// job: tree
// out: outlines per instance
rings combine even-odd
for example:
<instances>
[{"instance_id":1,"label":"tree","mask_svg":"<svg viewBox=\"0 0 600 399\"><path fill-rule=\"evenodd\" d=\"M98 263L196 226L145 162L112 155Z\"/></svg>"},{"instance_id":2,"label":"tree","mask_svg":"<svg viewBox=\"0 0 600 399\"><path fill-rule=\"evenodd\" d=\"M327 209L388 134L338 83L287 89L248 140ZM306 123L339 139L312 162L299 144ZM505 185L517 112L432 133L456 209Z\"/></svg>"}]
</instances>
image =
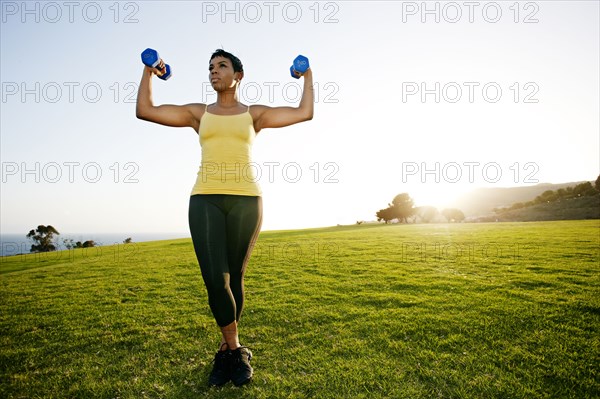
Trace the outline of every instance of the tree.
<instances>
[{"instance_id":1,"label":"tree","mask_svg":"<svg viewBox=\"0 0 600 399\"><path fill-rule=\"evenodd\" d=\"M129 237L127 238L122 242L125 244L127 244L132 243L132 239L133 238Z\"/></svg>"},{"instance_id":2,"label":"tree","mask_svg":"<svg viewBox=\"0 0 600 399\"><path fill-rule=\"evenodd\" d=\"M414 208L414 201L410 197L408 193L402 193L395 196L392 202L391 207L393 210L394 217L398 219L399 221L404 220L405 224L407 222L407 218L413 215L415 211Z\"/></svg>"},{"instance_id":3,"label":"tree","mask_svg":"<svg viewBox=\"0 0 600 399\"><path fill-rule=\"evenodd\" d=\"M63 239L63 243L68 250L75 248L75 243L73 239Z\"/></svg>"},{"instance_id":4,"label":"tree","mask_svg":"<svg viewBox=\"0 0 600 399\"><path fill-rule=\"evenodd\" d=\"M514 210L523 208L525 205L524 203L520 202L516 202L509 208L507 209L512 210Z\"/></svg>"},{"instance_id":5,"label":"tree","mask_svg":"<svg viewBox=\"0 0 600 399\"><path fill-rule=\"evenodd\" d=\"M573 193L575 197L585 196L592 195L596 194L596 191L592 185L590 181L582 183L581 183L577 185L573 188Z\"/></svg>"},{"instance_id":6,"label":"tree","mask_svg":"<svg viewBox=\"0 0 600 399\"><path fill-rule=\"evenodd\" d=\"M75 248L84 248L93 247L97 244L92 240L88 240L82 243L81 241L77 241L75 245Z\"/></svg>"},{"instance_id":7,"label":"tree","mask_svg":"<svg viewBox=\"0 0 600 399\"><path fill-rule=\"evenodd\" d=\"M375 213L378 221L383 220L386 224L390 221L397 218L399 222L403 220L407 224L407 218L413 215L414 213L413 201L407 193L403 193L395 196L392 203L388 204L388 208L382 209Z\"/></svg>"},{"instance_id":8,"label":"tree","mask_svg":"<svg viewBox=\"0 0 600 399\"><path fill-rule=\"evenodd\" d=\"M464 221L465 217L464 213L460 210L455 208L446 208L441 212L443 216L447 219L448 222L459 222Z\"/></svg>"},{"instance_id":9,"label":"tree","mask_svg":"<svg viewBox=\"0 0 600 399\"><path fill-rule=\"evenodd\" d=\"M556 193L552 190L545 190L541 195L542 200L546 202L551 202L555 201L557 197Z\"/></svg>"},{"instance_id":10,"label":"tree","mask_svg":"<svg viewBox=\"0 0 600 399\"><path fill-rule=\"evenodd\" d=\"M572 198L574 196L573 193L573 187L571 186L569 186L565 188L566 193L566 197L568 198Z\"/></svg>"},{"instance_id":11,"label":"tree","mask_svg":"<svg viewBox=\"0 0 600 399\"><path fill-rule=\"evenodd\" d=\"M596 190L596 191L600 192L600 175L599 175L595 182L594 186Z\"/></svg>"},{"instance_id":12,"label":"tree","mask_svg":"<svg viewBox=\"0 0 600 399\"><path fill-rule=\"evenodd\" d=\"M394 219L395 217L393 213L392 207L387 207L389 208L382 209L377 212L376 213L377 221L379 222L383 220L385 224Z\"/></svg>"},{"instance_id":13,"label":"tree","mask_svg":"<svg viewBox=\"0 0 600 399\"><path fill-rule=\"evenodd\" d=\"M25 236L34 242L31 247L30 252L44 252L55 251L56 248L52 241L55 235L61 234L51 225L45 226L40 224L34 231L33 229Z\"/></svg>"},{"instance_id":14,"label":"tree","mask_svg":"<svg viewBox=\"0 0 600 399\"><path fill-rule=\"evenodd\" d=\"M438 209L432 206L423 206L421 207L415 208L415 212L418 217L425 223L429 223L433 221L439 214L439 213Z\"/></svg>"}]
</instances>

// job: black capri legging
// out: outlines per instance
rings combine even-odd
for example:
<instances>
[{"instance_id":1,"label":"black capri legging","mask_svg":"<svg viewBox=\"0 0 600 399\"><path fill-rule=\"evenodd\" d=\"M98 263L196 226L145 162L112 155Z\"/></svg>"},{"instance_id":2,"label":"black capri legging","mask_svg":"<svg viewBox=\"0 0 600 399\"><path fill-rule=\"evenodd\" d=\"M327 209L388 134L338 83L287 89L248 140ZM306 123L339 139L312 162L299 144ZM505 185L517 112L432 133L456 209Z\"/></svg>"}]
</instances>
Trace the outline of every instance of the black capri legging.
<instances>
[{"instance_id":1,"label":"black capri legging","mask_svg":"<svg viewBox=\"0 0 600 399\"><path fill-rule=\"evenodd\" d=\"M246 266L259 234L262 223L262 198L258 196L251 196L220 194L197 194L190 197L189 210L189 225L194 248L208 294L209 305L218 325L223 327L240 320L244 301L244 293L243 280Z\"/></svg>"}]
</instances>

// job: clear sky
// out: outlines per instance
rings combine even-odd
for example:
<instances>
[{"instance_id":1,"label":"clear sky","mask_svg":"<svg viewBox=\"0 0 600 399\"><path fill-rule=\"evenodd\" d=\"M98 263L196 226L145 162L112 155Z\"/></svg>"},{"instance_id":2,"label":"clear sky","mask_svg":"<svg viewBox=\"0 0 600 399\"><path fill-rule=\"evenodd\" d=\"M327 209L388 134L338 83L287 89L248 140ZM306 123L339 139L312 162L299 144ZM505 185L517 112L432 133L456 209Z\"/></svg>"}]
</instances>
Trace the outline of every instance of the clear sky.
<instances>
[{"instance_id":1,"label":"clear sky","mask_svg":"<svg viewBox=\"0 0 600 399\"><path fill-rule=\"evenodd\" d=\"M335 225L370 219L398 193L408 192L419 205L443 206L459 194L478 187L500 187L592 180L600 173L599 146L599 1L467 2L220 2L178 1L37 2L1 1L0 61L1 99L1 233L23 233L40 224L51 224L62 232L181 232L188 235L187 210L201 155L197 134L190 128L168 128L135 119L135 99L142 70L140 51L154 47L173 69L173 77L165 82L154 79L154 103L213 102L216 97L208 88L208 63L211 52L222 47L240 57L246 70L240 91L242 103L274 105L297 105L300 82L290 78L289 67L297 54L309 56L317 95L314 119L288 128L262 130L254 142L253 161L260 167L264 209L263 230Z\"/></svg>"}]
</instances>

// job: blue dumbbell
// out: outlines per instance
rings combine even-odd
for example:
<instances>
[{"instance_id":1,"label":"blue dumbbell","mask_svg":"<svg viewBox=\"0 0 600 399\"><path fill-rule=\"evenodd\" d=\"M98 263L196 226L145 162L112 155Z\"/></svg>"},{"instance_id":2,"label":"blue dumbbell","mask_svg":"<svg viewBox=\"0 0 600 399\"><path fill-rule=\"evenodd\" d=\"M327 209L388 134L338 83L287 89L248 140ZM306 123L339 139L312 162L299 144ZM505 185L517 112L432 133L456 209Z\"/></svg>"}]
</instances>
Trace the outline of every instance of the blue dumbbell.
<instances>
[{"instance_id":1,"label":"blue dumbbell","mask_svg":"<svg viewBox=\"0 0 600 399\"><path fill-rule=\"evenodd\" d=\"M290 72L292 77L298 79L299 77L295 75L295 72L303 73L310 68L309 67L309 62L308 58L302 55L299 55L294 59L293 64L290 68Z\"/></svg>"},{"instance_id":2,"label":"blue dumbbell","mask_svg":"<svg viewBox=\"0 0 600 399\"><path fill-rule=\"evenodd\" d=\"M160 61L160 58L157 51L148 47L147 49L143 51L141 55L142 61L145 65L149 67L158 69L158 65ZM172 75L171 74L171 69L169 65L165 64L166 71L163 75L162 71L157 75L160 79L165 80L169 79Z\"/></svg>"}]
</instances>

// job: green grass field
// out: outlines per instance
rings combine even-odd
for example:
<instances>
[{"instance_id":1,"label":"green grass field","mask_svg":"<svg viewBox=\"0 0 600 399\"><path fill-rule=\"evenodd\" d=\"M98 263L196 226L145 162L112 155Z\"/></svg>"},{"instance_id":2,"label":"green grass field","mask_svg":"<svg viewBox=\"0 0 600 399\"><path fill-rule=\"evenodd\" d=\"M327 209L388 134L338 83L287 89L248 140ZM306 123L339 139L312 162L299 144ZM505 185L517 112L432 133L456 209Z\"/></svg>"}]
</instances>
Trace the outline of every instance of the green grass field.
<instances>
[{"instance_id":1,"label":"green grass field","mask_svg":"<svg viewBox=\"0 0 600 399\"><path fill-rule=\"evenodd\" d=\"M254 350L255 379L246 387L207 388L206 382L220 335L209 311L205 291L190 239L162 241L1 258L0 269L0 398L507 398L600 398L600 220L522 223L409 225L363 225L261 233L246 276L247 301L241 325L241 342Z\"/></svg>"}]
</instances>

